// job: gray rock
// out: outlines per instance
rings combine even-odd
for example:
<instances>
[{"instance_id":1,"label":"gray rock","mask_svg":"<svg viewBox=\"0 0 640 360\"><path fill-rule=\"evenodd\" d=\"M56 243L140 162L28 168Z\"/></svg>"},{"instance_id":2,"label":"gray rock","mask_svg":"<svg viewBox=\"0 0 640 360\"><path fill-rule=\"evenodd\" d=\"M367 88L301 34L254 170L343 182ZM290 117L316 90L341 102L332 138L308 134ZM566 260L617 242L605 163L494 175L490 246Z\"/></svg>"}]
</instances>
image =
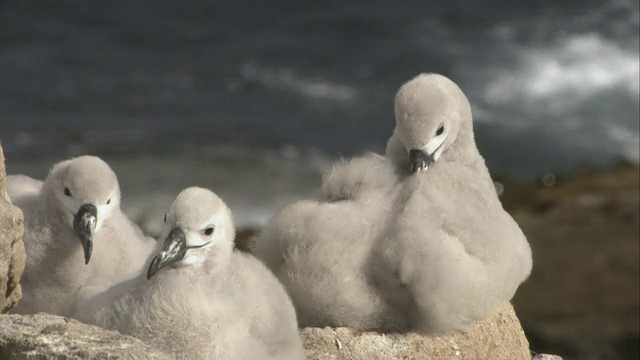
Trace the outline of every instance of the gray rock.
<instances>
[{"instance_id":1,"label":"gray rock","mask_svg":"<svg viewBox=\"0 0 640 360\"><path fill-rule=\"evenodd\" d=\"M475 325L465 333L457 333L435 336L426 336L415 333L403 334L382 334L371 332L360 332L347 328L306 328L301 332L308 360L325 359L464 359L523 360L531 359L527 341L511 305L506 305L493 316ZM0 359L28 360L35 359L57 360L102 359L168 359L170 358L135 338L66 318L41 313L34 315L0 315ZM533 360L562 360L558 357L539 357L548 355L537 355Z\"/></svg>"},{"instance_id":2,"label":"gray rock","mask_svg":"<svg viewBox=\"0 0 640 360\"><path fill-rule=\"evenodd\" d=\"M22 293L19 281L24 269L26 257L22 238L24 229L23 222L23 215L19 208L12 205L6 192L5 182L6 176L3 151L0 145L0 313L5 313L17 305Z\"/></svg>"},{"instance_id":3,"label":"gray rock","mask_svg":"<svg viewBox=\"0 0 640 360\"><path fill-rule=\"evenodd\" d=\"M435 336L427 336L415 333L401 334L382 334L374 332L359 332L349 328L306 328L301 331L306 354L308 360L343 359L355 360L400 359L458 359L531 360L528 342L511 305L507 303L504 307L488 318L474 325L466 332Z\"/></svg>"},{"instance_id":4,"label":"gray rock","mask_svg":"<svg viewBox=\"0 0 640 360\"><path fill-rule=\"evenodd\" d=\"M41 313L33 315L0 315L0 359L25 360L74 360L123 359L139 360L146 359L168 360L169 357L148 346L138 339L94 326L84 324L72 319Z\"/></svg>"},{"instance_id":5,"label":"gray rock","mask_svg":"<svg viewBox=\"0 0 640 360\"><path fill-rule=\"evenodd\" d=\"M556 355L544 354L537 354L533 356L532 360L563 360L562 357Z\"/></svg>"}]
</instances>

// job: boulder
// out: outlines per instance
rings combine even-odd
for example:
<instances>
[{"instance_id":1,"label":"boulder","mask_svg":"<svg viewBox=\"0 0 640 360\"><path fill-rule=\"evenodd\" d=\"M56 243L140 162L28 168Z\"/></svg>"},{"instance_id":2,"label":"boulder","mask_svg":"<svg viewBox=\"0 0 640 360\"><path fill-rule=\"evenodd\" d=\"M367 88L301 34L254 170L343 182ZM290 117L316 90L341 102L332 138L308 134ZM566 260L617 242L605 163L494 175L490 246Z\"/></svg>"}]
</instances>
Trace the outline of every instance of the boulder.
<instances>
[{"instance_id":1,"label":"boulder","mask_svg":"<svg viewBox=\"0 0 640 360\"><path fill-rule=\"evenodd\" d=\"M384 334L373 332L361 332L348 328L304 328L301 334L308 360L348 359L353 360L402 359L458 359L531 360L528 342L511 304L506 304L490 317L475 324L465 332L456 332L451 334L427 336L416 333L398 334Z\"/></svg>"},{"instance_id":2,"label":"boulder","mask_svg":"<svg viewBox=\"0 0 640 360\"><path fill-rule=\"evenodd\" d=\"M26 257L22 238L24 229L22 212L10 203L6 190L6 173L2 148L0 145L0 313L5 313L17 305L22 293L19 281L24 269Z\"/></svg>"},{"instance_id":3,"label":"boulder","mask_svg":"<svg viewBox=\"0 0 640 360\"><path fill-rule=\"evenodd\" d=\"M72 319L40 313L33 315L0 315L0 359L25 360L37 359L42 360L75 360L120 359L148 359L169 360L170 358L133 337L122 335L115 331L106 330L96 326L87 325Z\"/></svg>"}]
</instances>

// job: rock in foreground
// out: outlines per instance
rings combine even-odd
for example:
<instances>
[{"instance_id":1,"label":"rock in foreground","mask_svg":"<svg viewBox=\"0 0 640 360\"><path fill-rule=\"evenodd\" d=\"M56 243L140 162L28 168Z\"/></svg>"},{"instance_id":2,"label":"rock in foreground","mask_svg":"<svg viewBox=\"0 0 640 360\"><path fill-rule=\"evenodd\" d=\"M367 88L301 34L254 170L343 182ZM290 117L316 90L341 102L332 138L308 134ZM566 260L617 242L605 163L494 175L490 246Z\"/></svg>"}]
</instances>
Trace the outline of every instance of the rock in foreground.
<instances>
[{"instance_id":1,"label":"rock in foreground","mask_svg":"<svg viewBox=\"0 0 640 360\"><path fill-rule=\"evenodd\" d=\"M2 148L0 146L0 313L5 313L16 305L22 294L19 281L25 266L26 256L22 239L23 233L23 216L21 211L10 203L6 190L5 183L6 175Z\"/></svg>"},{"instance_id":2,"label":"rock in foreground","mask_svg":"<svg viewBox=\"0 0 640 360\"><path fill-rule=\"evenodd\" d=\"M406 359L458 359L531 360L528 342L511 305L507 304L493 315L471 327L466 333L455 333L444 336L424 336L416 333L402 334L381 334L374 332L360 332L347 328L305 328L302 332L303 342L308 360L342 359L359 360Z\"/></svg>"},{"instance_id":3,"label":"rock in foreground","mask_svg":"<svg viewBox=\"0 0 640 360\"><path fill-rule=\"evenodd\" d=\"M133 337L122 335L115 331L109 331L95 326L87 325L71 319L41 313L34 315L0 315L0 359L25 360L32 359L65 360L118 359L157 359L165 360L170 358Z\"/></svg>"}]
</instances>

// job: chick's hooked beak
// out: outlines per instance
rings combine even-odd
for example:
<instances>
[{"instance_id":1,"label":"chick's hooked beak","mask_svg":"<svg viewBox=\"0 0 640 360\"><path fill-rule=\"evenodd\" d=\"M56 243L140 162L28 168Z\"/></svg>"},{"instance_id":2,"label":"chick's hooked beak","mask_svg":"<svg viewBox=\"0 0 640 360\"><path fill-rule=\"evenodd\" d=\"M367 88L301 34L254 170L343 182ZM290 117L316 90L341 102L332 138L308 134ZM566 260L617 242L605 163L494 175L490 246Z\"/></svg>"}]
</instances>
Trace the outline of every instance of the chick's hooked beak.
<instances>
[{"instance_id":1,"label":"chick's hooked beak","mask_svg":"<svg viewBox=\"0 0 640 360\"><path fill-rule=\"evenodd\" d=\"M429 155L424 150L420 149L413 149L409 151L409 155L411 167L411 172L413 173L425 171L434 164L435 160L433 154Z\"/></svg>"},{"instance_id":2,"label":"chick's hooked beak","mask_svg":"<svg viewBox=\"0 0 640 360\"><path fill-rule=\"evenodd\" d=\"M147 279L149 279L153 276L163 267L176 262L184 258L187 249L186 234L179 228L173 228L170 232L165 240L163 249L153 259L148 270Z\"/></svg>"},{"instance_id":3,"label":"chick's hooked beak","mask_svg":"<svg viewBox=\"0 0 640 360\"><path fill-rule=\"evenodd\" d=\"M85 260L85 264L89 263L91 257L93 245L93 236L97 222L97 207L91 204L83 204L74 217L73 226L74 230L79 237L81 241L84 252Z\"/></svg>"}]
</instances>

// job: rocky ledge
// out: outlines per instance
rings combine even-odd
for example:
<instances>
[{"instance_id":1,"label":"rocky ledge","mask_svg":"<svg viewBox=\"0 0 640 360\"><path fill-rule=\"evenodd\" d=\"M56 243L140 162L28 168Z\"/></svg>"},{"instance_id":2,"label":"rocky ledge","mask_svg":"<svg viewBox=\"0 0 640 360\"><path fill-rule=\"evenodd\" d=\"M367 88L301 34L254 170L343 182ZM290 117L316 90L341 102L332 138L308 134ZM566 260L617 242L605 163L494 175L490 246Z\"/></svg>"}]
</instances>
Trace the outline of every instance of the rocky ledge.
<instances>
[{"instance_id":1,"label":"rocky ledge","mask_svg":"<svg viewBox=\"0 0 640 360\"><path fill-rule=\"evenodd\" d=\"M0 147L0 313L5 313L16 305L22 294L19 281L25 266L25 256L24 245L22 240L23 230L23 215L21 211L10 203L8 196L6 192L5 183L6 174L4 157L1 145Z\"/></svg>"},{"instance_id":2,"label":"rocky ledge","mask_svg":"<svg viewBox=\"0 0 640 360\"><path fill-rule=\"evenodd\" d=\"M394 359L454 359L531 360L531 355L528 343L515 312L510 304L506 304L492 316L476 324L464 333L459 332L447 335L433 336L426 336L415 333L401 334L381 334L373 332L359 332L349 328L306 328L301 332L308 360L343 359L361 360Z\"/></svg>"},{"instance_id":3,"label":"rocky ledge","mask_svg":"<svg viewBox=\"0 0 640 360\"><path fill-rule=\"evenodd\" d=\"M0 359L25 360L68 360L129 359L148 359L169 360L170 358L133 337L122 335L115 331L110 331L94 326L87 325L72 319L40 313L35 315L0 315Z\"/></svg>"},{"instance_id":4,"label":"rocky ledge","mask_svg":"<svg viewBox=\"0 0 640 360\"><path fill-rule=\"evenodd\" d=\"M426 336L415 333L401 334L383 334L372 332L360 332L347 328L305 328L301 332L308 360L349 359L355 360L398 359L458 359L531 360L527 341L511 305L507 304L492 316L472 326L467 332L436 336ZM138 339L94 326L87 325L72 319L42 313L34 315L0 315L0 359L26 360L31 359L65 360L88 359L169 359L165 355L153 349Z\"/></svg>"}]
</instances>

